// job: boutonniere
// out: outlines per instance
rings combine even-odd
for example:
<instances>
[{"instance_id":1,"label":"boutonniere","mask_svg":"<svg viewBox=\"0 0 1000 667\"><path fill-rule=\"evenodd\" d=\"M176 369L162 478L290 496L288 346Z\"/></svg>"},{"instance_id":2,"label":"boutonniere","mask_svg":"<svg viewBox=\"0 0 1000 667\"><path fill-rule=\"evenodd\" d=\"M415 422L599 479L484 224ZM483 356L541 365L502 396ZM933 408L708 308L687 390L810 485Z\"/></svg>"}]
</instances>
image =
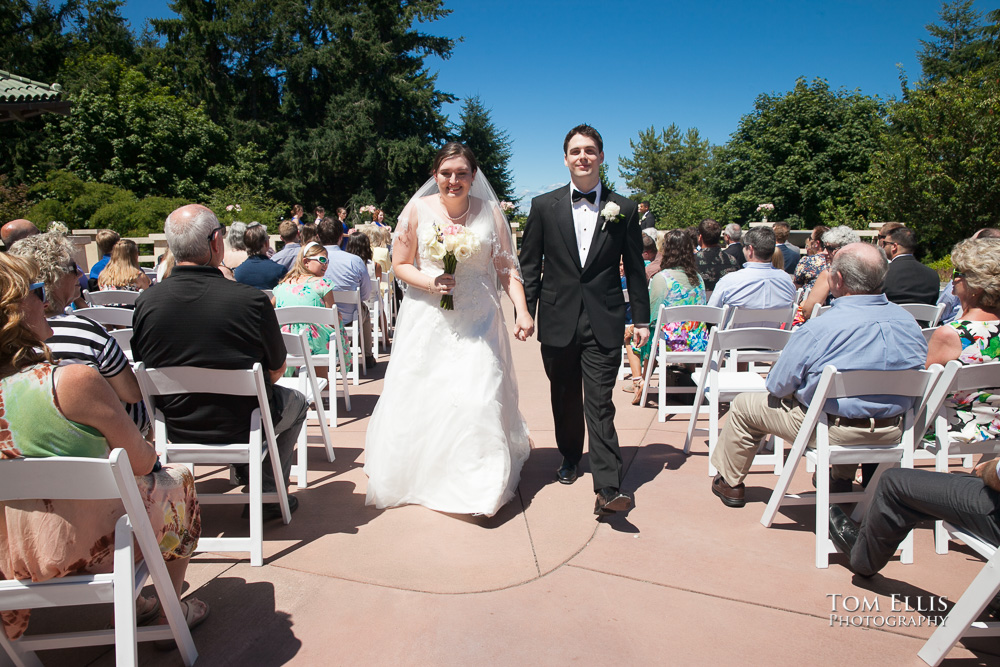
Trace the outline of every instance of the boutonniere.
<instances>
[{"instance_id":1,"label":"boutonniere","mask_svg":"<svg viewBox=\"0 0 1000 667\"><path fill-rule=\"evenodd\" d=\"M601 231L604 231L609 221L617 223L625 217L620 212L620 206L609 200L601 212L601 215L604 219L604 223L601 228Z\"/></svg>"}]
</instances>

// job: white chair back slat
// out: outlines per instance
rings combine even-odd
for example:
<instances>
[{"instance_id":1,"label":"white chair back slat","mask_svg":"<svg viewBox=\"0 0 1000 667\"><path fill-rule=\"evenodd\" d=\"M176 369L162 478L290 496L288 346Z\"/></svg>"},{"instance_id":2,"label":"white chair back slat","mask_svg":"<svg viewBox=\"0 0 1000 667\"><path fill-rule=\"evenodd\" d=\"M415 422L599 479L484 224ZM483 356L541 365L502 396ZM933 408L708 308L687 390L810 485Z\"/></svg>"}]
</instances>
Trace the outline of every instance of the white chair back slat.
<instances>
[{"instance_id":1,"label":"white chair back slat","mask_svg":"<svg viewBox=\"0 0 1000 667\"><path fill-rule=\"evenodd\" d=\"M833 305L823 305L818 303L814 305L810 318L810 319L815 318L820 316L829 310Z\"/></svg>"},{"instance_id":2,"label":"white chair back slat","mask_svg":"<svg viewBox=\"0 0 1000 667\"><path fill-rule=\"evenodd\" d=\"M323 404L323 389L327 384L327 380L318 377L305 331L296 334L283 332L282 336L286 349L286 363L291 367L297 367L299 375L298 379L290 378L283 378L278 382L283 386L296 385L296 389L301 392L314 407L309 412L307 418L316 420L320 428L322 440L326 449L328 462L334 462L335 456L330 435L330 426ZM297 444L297 463L292 466L291 474L295 475L297 488L303 489L308 487L308 458L307 454L308 436L306 425L302 425ZM335 396L331 408L336 409Z\"/></svg>"},{"instance_id":3,"label":"white chair back slat","mask_svg":"<svg viewBox=\"0 0 1000 667\"><path fill-rule=\"evenodd\" d=\"M778 327L784 326L790 327L794 319L796 310L794 303L786 306L764 309L753 309L736 306L730 306L726 317L722 324L722 329L731 329L741 327L752 327L756 328L773 326Z\"/></svg>"},{"instance_id":4,"label":"white chair back slat","mask_svg":"<svg viewBox=\"0 0 1000 667\"><path fill-rule=\"evenodd\" d=\"M134 305L141 292L126 290L102 290L94 292L83 290L83 297L89 306L114 306L123 304L130 305Z\"/></svg>"},{"instance_id":5,"label":"white chair back slat","mask_svg":"<svg viewBox=\"0 0 1000 667\"><path fill-rule=\"evenodd\" d=\"M346 326L351 344L350 352L353 361L351 378L354 385L359 385L359 371L367 375L366 354L362 348L363 342L363 337L361 333L361 306L360 290L334 290L330 292L336 305L353 305L355 310L355 316L353 321Z\"/></svg>"},{"instance_id":6,"label":"white chair back slat","mask_svg":"<svg viewBox=\"0 0 1000 667\"><path fill-rule=\"evenodd\" d=\"M346 371L346 356L349 352L344 350L338 332L341 327L339 312L336 306L329 308L313 306L288 306L276 308L275 313L280 326L296 324L315 324L331 327L333 332L330 339L331 350L330 354L322 355L314 354L311 359L315 365L334 368L339 362L341 385L341 391L336 391L335 375L331 376L330 386L335 392L331 394L330 411L330 428L336 428L337 408L335 401L336 394L342 394L346 411L350 412L352 408L348 383L349 375L356 379L357 375L357 367L356 362L350 375Z\"/></svg>"},{"instance_id":7,"label":"white chair back slat","mask_svg":"<svg viewBox=\"0 0 1000 667\"><path fill-rule=\"evenodd\" d=\"M937 327L940 323L942 317L946 307L945 303L932 305L919 303L910 303L906 304L900 304L900 307L907 311L918 321L927 322L927 327Z\"/></svg>"},{"instance_id":8,"label":"white chair back slat","mask_svg":"<svg viewBox=\"0 0 1000 667\"><path fill-rule=\"evenodd\" d=\"M111 326L132 328L134 310L130 309L107 306L96 306L92 307L76 309L75 314L88 318L106 327Z\"/></svg>"}]
</instances>

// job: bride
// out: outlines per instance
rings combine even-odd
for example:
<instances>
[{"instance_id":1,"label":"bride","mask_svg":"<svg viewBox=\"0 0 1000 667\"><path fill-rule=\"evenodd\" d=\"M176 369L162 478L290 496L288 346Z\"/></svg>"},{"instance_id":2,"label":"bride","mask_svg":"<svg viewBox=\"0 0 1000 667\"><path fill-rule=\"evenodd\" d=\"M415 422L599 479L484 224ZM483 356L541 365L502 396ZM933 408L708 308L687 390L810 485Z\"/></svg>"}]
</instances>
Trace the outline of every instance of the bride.
<instances>
[{"instance_id":1,"label":"bride","mask_svg":"<svg viewBox=\"0 0 1000 667\"><path fill-rule=\"evenodd\" d=\"M490 185L479 171L475 155L464 145L451 141L436 154L431 178L411 199L400 216L393 242L393 267L397 278L409 285L397 317L392 357L386 372L383 391L368 426L364 469L369 478L366 503L381 508L417 503L442 512L491 516L513 497L529 447L528 429L518 409L518 392L497 284L501 285L515 304L515 337L524 341L535 329L528 311L509 226ZM442 229L461 224L478 239L478 250L458 264L453 276L444 272L442 259L432 259L434 241ZM442 295L453 294L454 310L441 308Z\"/></svg>"}]
</instances>

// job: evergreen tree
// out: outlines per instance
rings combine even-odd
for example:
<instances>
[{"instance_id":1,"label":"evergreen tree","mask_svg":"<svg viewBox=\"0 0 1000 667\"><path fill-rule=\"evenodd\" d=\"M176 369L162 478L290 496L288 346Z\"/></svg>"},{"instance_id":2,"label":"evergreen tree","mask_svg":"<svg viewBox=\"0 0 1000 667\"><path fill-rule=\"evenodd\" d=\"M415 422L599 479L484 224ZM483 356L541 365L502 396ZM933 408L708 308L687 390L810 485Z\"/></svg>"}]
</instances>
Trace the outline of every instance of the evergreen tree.
<instances>
[{"instance_id":1,"label":"evergreen tree","mask_svg":"<svg viewBox=\"0 0 1000 667\"><path fill-rule=\"evenodd\" d=\"M675 192L687 187L699 188L703 186L712 151L710 143L702 139L696 128L690 128L682 135L676 124L671 124L658 135L653 127L640 131L638 142L630 140L633 158L619 158L619 170L627 185L639 197L650 196L664 190Z\"/></svg>"},{"instance_id":2,"label":"evergreen tree","mask_svg":"<svg viewBox=\"0 0 1000 667\"><path fill-rule=\"evenodd\" d=\"M478 95L465 100L460 118L460 124L457 130L456 140L461 142L473 151L483 173L501 200L513 201L513 179L508 166L512 155L509 136L506 132L497 128L490 118L490 114Z\"/></svg>"},{"instance_id":3,"label":"evergreen tree","mask_svg":"<svg viewBox=\"0 0 1000 667\"><path fill-rule=\"evenodd\" d=\"M973 0L955 0L951 2L945 1L939 14L940 24L928 24L926 28L932 39L920 41L923 49L917 54L923 70L923 82L935 84L976 69L982 65L984 44L982 40L981 14L973 9Z\"/></svg>"}]
</instances>

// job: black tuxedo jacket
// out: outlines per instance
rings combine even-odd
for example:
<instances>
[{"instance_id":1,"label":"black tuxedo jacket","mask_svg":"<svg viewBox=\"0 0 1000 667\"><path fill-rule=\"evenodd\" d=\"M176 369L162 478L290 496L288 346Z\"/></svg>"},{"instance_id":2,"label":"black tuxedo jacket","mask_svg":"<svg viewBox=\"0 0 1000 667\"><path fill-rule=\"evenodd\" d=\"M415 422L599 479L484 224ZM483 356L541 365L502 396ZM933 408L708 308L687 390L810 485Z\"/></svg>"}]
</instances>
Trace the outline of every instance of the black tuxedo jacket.
<instances>
[{"instance_id":1,"label":"black tuxedo jacket","mask_svg":"<svg viewBox=\"0 0 1000 667\"><path fill-rule=\"evenodd\" d=\"M937 303L940 289L940 279L936 271L922 264L912 255L900 255L893 259L889 264L888 272L885 281L885 294L889 301L899 304L912 303L921 303L933 305Z\"/></svg>"},{"instance_id":2,"label":"black tuxedo jacket","mask_svg":"<svg viewBox=\"0 0 1000 667\"><path fill-rule=\"evenodd\" d=\"M642 244L636 203L602 188L598 211L598 221L585 265L580 266L569 185L533 198L522 239L520 262L529 314L534 316L539 303L537 320L538 338L542 344L558 347L569 345L576 331L582 307L586 309L595 338L601 346L611 348L621 346L625 325L625 303L618 264L623 261L634 323L647 326L651 317L642 251ZM605 222L601 212L610 200L621 208L620 219Z\"/></svg>"},{"instance_id":3,"label":"black tuxedo jacket","mask_svg":"<svg viewBox=\"0 0 1000 667\"><path fill-rule=\"evenodd\" d=\"M647 211L640 219L640 229L643 230L649 228L655 228L655 217L651 211Z\"/></svg>"}]
</instances>

